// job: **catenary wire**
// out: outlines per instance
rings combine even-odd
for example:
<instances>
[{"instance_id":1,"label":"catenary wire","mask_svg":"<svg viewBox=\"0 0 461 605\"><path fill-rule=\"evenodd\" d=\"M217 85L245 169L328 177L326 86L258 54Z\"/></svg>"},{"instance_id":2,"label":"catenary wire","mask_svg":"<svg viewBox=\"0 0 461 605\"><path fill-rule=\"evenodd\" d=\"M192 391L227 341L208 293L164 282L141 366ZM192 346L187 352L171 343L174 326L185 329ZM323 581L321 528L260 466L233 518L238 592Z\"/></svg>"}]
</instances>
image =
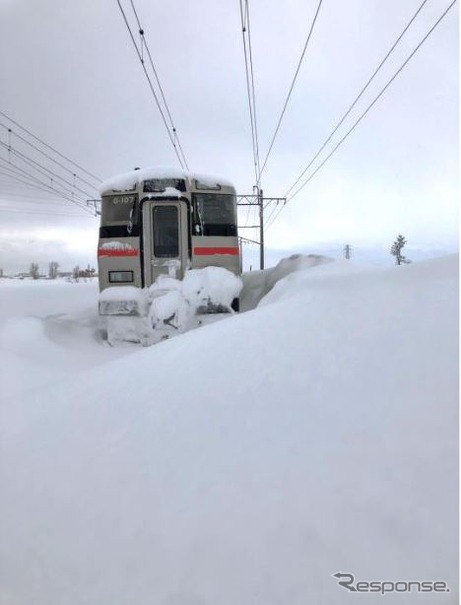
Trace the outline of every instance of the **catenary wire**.
<instances>
[{"instance_id":1,"label":"catenary wire","mask_svg":"<svg viewBox=\"0 0 461 605\"><path fill-rule=\"evenodd\" d=\"M21 181L20 182L29 186L34 186L47 192L51 192L58 195L68 195L68 191L56 189L47 183L45 183L19 166L10 164L8 161L1 157L0 156L0 161L7 165L0 166L3 171L8 171L8 175L14 175L19 180L19 177L29 179L27 182ZM69 197L65 199L72 199L78 205L87 208L85 201L73 195ZM58 184L54 183L56 185L60 185L58 182ZM36 182L30 182L31 180ZM4 176L5 172L3 172Z\"/></svg>"},{"instance_id":2,"label":"catenary wire","mask_svg":"<svg viewBox=\"0 0 461 605\"><path fill-rule=\"evenodd\" d=\"M23 202L26 204L41 205L63 207L63 203L61 199L52 198L51 195L47 196L41 196L25 192L23 187L21 187L19 182L15 183L11 182L11 174L3 173L0 166L0 175L4 180L1 182L10 185L10 189L7 190L2 187L0 194L0 200L11 200L18 199L19 202ZM30 186L30 184L24 181L23 185ZM43 190L45 193L50 194L50 192ZM17 190L13 188L17 186Z\"/></svg>"},{"instance_id":3,"label":"catenary wire","mask_svg":"<svg viewBox=\"0 0 461 605\"><path fill-rule=\"evenodd\" d=\"M145 31L141 24L138 14L134 4L134 0L130 0L131 6L136 19L142 43L146 49L151 67L159 90L170 124L171 129L179 148L184 164L188 170L188 164L172 116L170 109L167 102L166 97L155 66L145 35Z\"/></svg>"},{"instance_id":4,"label":"catenary wire","mask_svg":"<svg viewBox=\"0 0 461 605\"><path fill-rule=\"evenodd\" d=\"M252 138L253 158L256 184L259 190L260 184L259 155L259 148L256 124L255 107L252 103L255 101L254 86L254 76L251 80L250 69L250 61L246 38L249 9L248 0L245 0L245 10L243 4L244 0L240 0L240 8L242 32L242 36L244 56L247 94L250 119L251 132ZM251 83L253 80L253 89Z\"/></svg>"},{"instance_id":5,"label":"catenary wire","mask_svg":"<svg viewBox=\"0 0 461 605\"><path fill-rule=\"evenodd\" d=\"M289 201L295 197L315 175L328 160L336 151L344 141L352 132L361 121L368 113L383 94L395 79L401 72L424 43L444 18L452 7L453 7L457 0L454 0L447 8L411 53L400 67L391 78L380 92L337 144L316 169L296 191L288 200Z\"/></svg>"},{"instance_id":6,"label":"catenary wire","mask_svg":"<svg viewBox=\"0 0 461 605\"><path fill-rule=\"evenodd\" d=\"M312 165L323 150L351 112L370 85L387 60L425 5L428 0L424 0L420 5L396 40L366 83L360 91L353 102L344 114L338 123L324 142L306 167L296 180L284 195L284 198L288 196L302 178L307 171Z\"/></svg>"},{"instance_id":7,"label":"catenary wire","mask_svg":"<svg viewBox=\"0 0 461 605\"><path fill-rule=\"evenodd\" d=\"M249 4L249 0L245 0L246 6L246 17L248 37L248 44L249 60L250 70L251 88L251 92L253 107L254 122L255 134L256 152L256 156L258 168L258 173L259 177L257 183L260 188L261 184L261 175L259 151L259 144L257 122L256 102L255 83L251 40L250 17Z\"/></svg>"},{"instance_id":8,"label":"catenary wire","mask_svg":"<svg viewBox=\"0 0 461 605\"><path fill-rule=\"evenodd\" d=\"M21 168L16 166L17 172L11 169L8 162L3 158L0 157L0 161L4 162L8 166L1 166L2 170L10 170L10 173L7 173L9 177L27 186L42 190L60 197L67 200L81 208L87 212L93 213L87 206L85 202L80 200L79 198L71 197L65 192L55 189L46 183L44 183L34 175L29 174L28 172ZM24 178L31 179L36 182L24 181ZM5 172L3 172L4 176Z\"/></svg>"},{"instance_id":9,"label":"catenary wire","mask_svg":"<svg viewBox=\"0 0 461 605\"><path fill-rule=\"evenodd\" d=\"M52 190L56 191L61 194L64 194L77 201L79 205L86 207L86 201L77 193L65 187L63 184L51 177L45 172L37 168L30 162L26 159L20 158L26 165L36 171L41 175L50 180L51 183L44 183L37 178L37 176L28 172L22 167L15 164L10 164L23 173L28 178L33 179ZM1 158L3 162L8 162L3 158Z\"/></svg>"},{"instance_id":10,"label":"catenary wire","mask_svg":"<svg viewBox=\"0 0 461 605\"><path fill-rule=\"evenodd\" d=\"M272 150L290 99L292 93L305 55L310 40L312 35L323 0L320 0L317 7L309 32L300 58L288 93L280 116L268 150L261 169L261 174L263 173Z\"/></svg>"},{"instance_id":11,"label":"catenary wire","mask_svg":"<svg viewBox=\"0 0 461 605\"><path fill-rule=\"evenodd\" d=\"M0 213L15 213L23 215L37 215L56 216L68 218L77 218L82 219L82 215L74 213L75 214L69 213L59 212L42 210L28 209L20 209L5 207L0 205ZM95 218L92 214L91 218Z\"/></svg>"},{"instance_id":12,"label":"catenary wire","mask_svg":"<svg viewBox=\"0 0 461 605\"><path fill-rule=\"evenodd\" d=\"M83 172L97 181L101 183L101 179L85 169L58 151L38 137L10 117L6 114L0 110L0 115L8 120L19 128L25 132L30 136L55 153L60 157L76 167Z\"/></svg>"},{"instance_id":13,"label":"catenary wire","mask_svg":"<svg viewBox=\"0 0 461 605\"><path fill-rule=\"evenodd\" d=\"M0 127L2 127L19 139L31 147L39 153L62 168L65 171L71 174L78 179L87 185L97 190L96 186L80 176L74 171L70 169L65 166L60 162L45 152L13 130L6 125L0 122Z\"/></svg>"},{"instance_id":14,"label":"catenary wire","mask_svg":"<svg viewBox=\"0 0 461 605\"><path fill-rule=\"evenodd\" d=\"M372 108L396 78L402 71L417 52L449 12L456 2L458 0L454 0L446 9L410 54L404 62L385 85L374 99L332 150L315 170L304 182L287 201L291 200L298 194L326 163ZM273 224L286 204L284 204L266 228L267 229Z\"/></svg>"},{"instance_id":15,"label":"catenary wire","mask_svg":"<svg viewBox=\"0 0 461 605\"><path fill-rule=\"evenodd\" d=\"M116 0L122 14L125 23L139 59L141 63L142 67L158 109L162 118L162 120L167 131L170 141L173 146L176 155L182 169L189 167L183 161L179 152L172 133L166 119L165 114L162 108L150 77L148 73L141 53L139 49L124 10L121 4L120 0Z\"/></svg>"},{"instance_id":16,"label":"catenary wire","mask_svg":"<svg viewBox=\"0 0 461 605\"><path fill-rule=\"evenodd\" d=\"M85 195L90 198L94 195L86 191L69 181L64 178L45 166L34 160L25 154L12 147L11 145L8 145L0 141L0 146L4 148L18 157L25 163L47 178L51 178L49 175L60 180L74 189Z\"/></svg>"}]
</instances>

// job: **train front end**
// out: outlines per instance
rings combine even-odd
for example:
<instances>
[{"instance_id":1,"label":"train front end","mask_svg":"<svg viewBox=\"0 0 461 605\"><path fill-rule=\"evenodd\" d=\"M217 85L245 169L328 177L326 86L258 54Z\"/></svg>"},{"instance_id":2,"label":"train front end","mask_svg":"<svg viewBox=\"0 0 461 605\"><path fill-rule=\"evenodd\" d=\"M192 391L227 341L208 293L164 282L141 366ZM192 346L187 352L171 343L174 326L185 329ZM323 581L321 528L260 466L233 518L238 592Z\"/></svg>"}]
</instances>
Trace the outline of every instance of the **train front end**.
<instances>
[{"instance_id":1,"label":"train front end","mask_svg":"<svg viewBox=\"0 0 461 605\"><path fill-rule=\"evenodd\" d=\"M242 270L237 229L236 191L231 184L220 179L176 171L167 173L153 170L141 170L107 181L101 188L102 206L98 256L100 296L99 309L100 315L110 318L119 317L144 318L148 315L153 296L158 296L162 289L158 284L166 284L161 279L165 276L181 281L186 276L192 278L191 271L217 267L239 277ZM230 303L202 305L201 309L207 308L208 312L229 309L239 310L238 295Z\"/></svg>"}]
</instances>

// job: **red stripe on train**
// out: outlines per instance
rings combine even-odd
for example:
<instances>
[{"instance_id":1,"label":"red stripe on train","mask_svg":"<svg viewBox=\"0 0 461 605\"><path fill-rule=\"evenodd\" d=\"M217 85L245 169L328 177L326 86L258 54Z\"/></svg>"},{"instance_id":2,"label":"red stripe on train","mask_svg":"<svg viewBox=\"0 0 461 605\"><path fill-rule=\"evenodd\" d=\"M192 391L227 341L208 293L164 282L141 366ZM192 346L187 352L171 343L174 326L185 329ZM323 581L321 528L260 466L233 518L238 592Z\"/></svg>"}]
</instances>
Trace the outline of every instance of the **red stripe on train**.
<instances>
[{"instance_id":1,"label":"red stripe on train","mask_svg":"<svg viewBox=\"0 0 461 605\"><path fill-rule=\"evenodd\" d=\"M124 257L128 256L129 257L138 256L139 252L137 249L98 249L98 257Z\"/></svg>"},{"instance_id":2,"label":"red stripe on train","mask_svg":"<svg viewBox=\"0 0 461 605\"><path fill-rule=\"evenodd\" d=\"M195 255L214 255L218 254L225 255L230 255L239 256L239 247L197 247L192 250Z\"/></svg>"}]
</instances>

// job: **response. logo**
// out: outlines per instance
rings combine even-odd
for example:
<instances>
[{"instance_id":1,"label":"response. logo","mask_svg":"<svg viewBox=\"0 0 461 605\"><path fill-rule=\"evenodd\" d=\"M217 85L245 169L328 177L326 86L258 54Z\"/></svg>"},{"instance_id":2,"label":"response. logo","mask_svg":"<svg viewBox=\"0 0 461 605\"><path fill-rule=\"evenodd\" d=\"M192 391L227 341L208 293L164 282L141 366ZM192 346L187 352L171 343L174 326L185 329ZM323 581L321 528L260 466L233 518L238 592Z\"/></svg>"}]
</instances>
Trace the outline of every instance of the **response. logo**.
<instances>
[{"instance_id":1,"label":"response. logo","mask_svg":"<svg viewBox=\"0 0 461 605\"><path fill-rule=\"evenodd\" d=\"M354 574L338 572L331 576L336 578L339 586L351 592L364 593L379 593L383 595L390 593L420 593L443 592L451 592L445 581L384 581L380 580L366 581L355 581Z\"/></svg>"}]
</instances>

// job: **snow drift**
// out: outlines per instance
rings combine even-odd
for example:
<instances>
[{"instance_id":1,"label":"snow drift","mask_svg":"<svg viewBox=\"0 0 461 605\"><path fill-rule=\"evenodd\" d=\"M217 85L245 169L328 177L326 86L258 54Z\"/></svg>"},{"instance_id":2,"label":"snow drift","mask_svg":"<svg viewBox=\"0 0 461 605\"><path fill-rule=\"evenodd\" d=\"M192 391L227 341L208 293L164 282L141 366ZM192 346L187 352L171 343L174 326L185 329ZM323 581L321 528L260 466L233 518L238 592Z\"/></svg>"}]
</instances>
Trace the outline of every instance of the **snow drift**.
<instances>
[{"instance_id":1,"label":"snow drift","mask_svg":"<svg viewBox=\"0 0 461 605\"><path fill-rule=\"evenodd\" d=\"M1 441L0 587L2 603L18 605L81 605L152 603L163 605L271 605L342 604L350 599L382 604L383 596L349 594L331 574L352 572L358 580L441 580L448 584L450 593L385 595L389 603L457 603L457 366L457 257L386 270L362 270L349 263L329 263L291 273L273 287L258 308L148 348L136 350L88 370L4 402ZM23 380L27 381L28 361L23 358Z\"/></svg>"}]
</instances>

